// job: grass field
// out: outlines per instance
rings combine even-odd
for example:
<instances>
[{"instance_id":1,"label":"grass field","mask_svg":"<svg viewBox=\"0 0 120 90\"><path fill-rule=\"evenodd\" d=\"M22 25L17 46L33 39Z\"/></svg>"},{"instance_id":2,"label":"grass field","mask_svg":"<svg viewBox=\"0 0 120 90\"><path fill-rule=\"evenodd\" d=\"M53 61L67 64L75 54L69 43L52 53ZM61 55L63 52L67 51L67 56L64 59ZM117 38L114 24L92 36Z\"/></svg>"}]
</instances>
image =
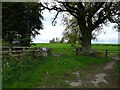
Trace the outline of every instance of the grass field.
<instances>
[{"instance_id":1,"label":"grass field","mask_svg":"<svg viewBox=\"0 0 120 90\"><path fill-rule=\"evenodd\" d=\"M66 43L36 43L36 45L32 45L32 47L41 47L54 48L72 48L71 45L72 44Z\"/></svg>"},{"instance_id":2,"label":"grass field","mask_svg":"<svg viewBox=\"0 0 120 90\"><path fill-rule=\"evenodd\" d=\"M67 50L65 51L71 50L71 52L74 47L73 46L72 48L70 43L36 43L36 45L30 45L33 47L42 47L53 48L53 53L54 51L57 52L57 51L60 52L60 51L64 51ZM92 49L97 49L97 51L103 52L103 50L106 51L104 50L108 50L109 53L120 53L119 49L118 51L118 46L101 46L103 45L119 45L117 44L92 44ZM77 47L81 47L81 45L74 45ZM100 45L100 46L96 46L96 45Z\"/></svg>"},{"instance_id":3,"label":"grass field","mask_svg":"<svg viewBox=\"0 0 120 90\"><path fill-rule=\"evenodd\" d=\"M93 44L92 47L94 49L98 49L99 51L105 49L103 50L108 50L108 52L113 53L120 53L118 49L119 49L119 46L104 46L100 45L102 46L97 46ZM114 44L112 45L116 45L118 44ZM108 43L108 45L109 45L109 44Z\"/></svg>"},{"instance_id":4,"label":"grass field","mask_svg":"<svg viewBox=\"0 0 120 90\"><path fill-rule=\"evenodd\" d=\"M76 81L77 79L75 75L71 73L75 72L73 71L78 71L80 74L82 80L90 79L94 79L93 76L98 73L104 71L100 68L102 67L112 59L106 59L103 57L96 57L88 56L74 55L72 49L71 44L66 44L68 43L62 44L55 43L53 44L49 44L43 43L45 44L40 44L32 45L32 47L43 47L52 48L52 54L60 54L60 56L54 56L52 55L44 57L37 57L30 55L18 58L12 57L8 55L4 56L3 55L3 59L7 59L5 60L7 61L3 62L3 88L49 88L47 87L54 88L72 88L69 84L65 82L65 80ZM114 73L112 72L110 77L112 82L110 83L113 85L109 85L109 87L114 86L116 81L116 78L119 76L118 75L115 71ZM90 84L85 84L76 88L95 88L95 86L93 86ZM117 71L120 66L119 63L117 63L114 70ZM102 86L101 85L97 87L105 87L106 86L102 84ZM90 77L87 77L87 75L90 75ZM104 47L100 48L101 49Z\"/></svg>"},{"instance_id":5,"label":"grass field","mask_svg":"<svg viewBox=\"0 0 120 90\"><path fill-rule=\"evenodd\" d=\"M31 45L32 47L47 47L47 48L73 48L73 47L71 47L71 44L70 43L36 43L35 45ZM92 47L93 49L117 49L118 50L118 46L103 46L104 44L92 44ZM118 44L105 44L105 45L118 45ZM81 45L76 45L76 47L81 47ZM96 45L98 45L97 47ZM100 46L99 46L100 45Z\"/></svg>"},{"instance_id":6,"label":"grass field","mask_svg":"<svg viewBox=\"0 0 120 90\"><path fill-rule=\"evenodd\" d=\"M71 47L71 44L66 43L62 44L64 43L37 43L36 45L32 45L32 47L41 47L52 48L52 53L55 54L57 53L62 54L73 54L73 49L72 51L73 47Z\"/></svg>"}]
</instances>

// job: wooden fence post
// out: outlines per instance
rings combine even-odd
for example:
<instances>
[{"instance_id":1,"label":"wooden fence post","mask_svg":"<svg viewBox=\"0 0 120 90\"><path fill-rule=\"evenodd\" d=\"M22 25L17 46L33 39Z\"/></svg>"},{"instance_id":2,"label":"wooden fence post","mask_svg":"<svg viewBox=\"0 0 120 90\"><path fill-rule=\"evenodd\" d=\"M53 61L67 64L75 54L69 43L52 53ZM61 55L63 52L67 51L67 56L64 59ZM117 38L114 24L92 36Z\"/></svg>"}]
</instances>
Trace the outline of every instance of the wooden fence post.
<instances>
[{"instance_id":1,"label":"wooden fence post","mask_svg":"<svg viewBox=\"0 0 120 90\"><path fill-rule=\"evenodd\" d=\"M12 50L9 46L9 54L12 55Z\"/></svg>"},{"instance_id":2,"label":"wooden fence post","mask_svg":"<svg viewBox=\"0 0 120 90\"><path fill-rule=\"evenodd\" d=\"M108 51L106 49L106 59L107 57Z\"/></svg>"}]
</instances>

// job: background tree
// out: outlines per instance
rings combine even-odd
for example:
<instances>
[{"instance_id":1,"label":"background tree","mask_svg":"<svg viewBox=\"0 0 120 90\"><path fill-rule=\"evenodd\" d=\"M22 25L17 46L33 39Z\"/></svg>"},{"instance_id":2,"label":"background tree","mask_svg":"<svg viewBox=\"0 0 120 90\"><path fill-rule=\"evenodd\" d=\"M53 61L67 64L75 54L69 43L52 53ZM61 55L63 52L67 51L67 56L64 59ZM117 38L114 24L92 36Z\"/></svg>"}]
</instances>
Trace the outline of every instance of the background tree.
<instances>
[{"instance_id":1,"label":"background tree","mask_svg":"<svg viewBox=\"0 0 120 90\"><path fill-rule=\"evenodd\" d=\"M81 39L81 33L79 27L75 18L69 19L66 17L65 17L63 21L64 25L66 25L66 27L63 33L63 37L70 43L72 44L72 46L77 43L81 44L80 43L81 41L80 37ZM67 18L68 20L66 20Z\"/></svg>"},{"instance_id":2,"label":"background tree","mask_svg":"<svg viewBox=\"0 0 120 90\"><path fill-rule=\"evenodd\" d=\"M55 43L59 43L60 41L60 40L57 36L56 39Z\"/></svg>"},{"instance_id":3,"label":"background tree","mask_svg":"<svg viewBox=\"0 0 120 90\"><path fill-rule=\"evenodd\" d=\"M116 20L115 18L119 19L117 18L119 17L117 17L120 13L119 9L115 9L120 6L120 3L118 2L59 2L56 4L55 2L51 4L51 8L48 4L42 4L40 2L40 5L42 5L43 8L41 9L56 10L57 12L57 13L54 19L53 18L53 22L55 22L55 20L61 11L62 12L68 12L73 16L74 16L75 19L76 17L77 23L78 24L81 31L82 37L82 53L90 54L92 52L91 47L92 32L97 29L98 31L99 29L97 28L101 28L103 24L107 24L108 21L113 22L117 21Z\"/></svg>"},{"instance_id":4,"label":"background tree","mask_svg":"<svg viewBox=\"0 0 120 90\"><path fill-rule=\"evenodd\" d=\"M55 43L55 38L53 38L53 39L48 42L50 43Z\"/></svg>"},{"instance_id":5,"label":"background tree","mask_svg":"<svg viewBox=\"0 0 120 90\"><path fill-rule=\"evenodd\" d=\"M50 40L49 43L53 43L53 40Z\"/></svg>"},{"instance_id":6,"label":"background tree","mask_svg":"<svg viewBox=\"0 0 120 90\"><path fill-rule=\"evenodd\" d=\"M62 37L60 41L60 43L64 43L64 37Z\"/></svg>"},{"instance_id":7,"label":"background tree","mask_svg":"<svg viewBox=\"0 0 120 90\"><path fill-rule=\"evenodd\" d=\"M32 38L36 38L34 37L40 33L38 31L43 28L42 22L41 21L43 18L41 14L40 7L38 2L25 2L27 3L23 2L3 2L2 5L2 36L4 37L2 37L4 41L11 43L16 42L14 43L18 42L21 44L19 45L25 46L29 46L30 42L31 42Z\"/></svg>"}]
</instances>

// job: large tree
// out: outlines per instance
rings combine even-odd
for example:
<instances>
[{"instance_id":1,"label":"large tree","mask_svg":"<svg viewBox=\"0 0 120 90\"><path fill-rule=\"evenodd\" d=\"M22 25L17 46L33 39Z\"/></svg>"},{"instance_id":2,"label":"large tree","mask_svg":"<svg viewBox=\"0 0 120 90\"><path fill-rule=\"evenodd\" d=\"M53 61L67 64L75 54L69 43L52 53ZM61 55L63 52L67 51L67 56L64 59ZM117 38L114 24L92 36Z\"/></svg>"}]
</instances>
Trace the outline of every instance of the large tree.
<instances>
[{"instance_id":1,"label":"large tree","mask_svg":"<svg viewBox=\"0 0 120 90\"><path fill-rule=\"evenodd\" d=\"M57 17L58 16L60 12L67 12L69 13L76 18L77 22L77 23L79 26L82 36L82 53L85 53L90 54L92 52L91 47L92 31L94 31L94 30L99 28L103 25L101 24L105 24L109 21L112 22L116 22L116 21L119 17L120 12L118 8L120 5L120 3L118 2L59 2L56 4L55 2L51 4L51 8L47 3L43 4L40 3L41 6L42 4L43 10L45 9L58 11L57 12L57 13L53 21L54 22Z\"/></svg>"},{"instance_id":2,"label":"large tree","mask_svg":"<svg viewBox=\"0 0 120 90\"><path fill-rule=\"evenodd\" d=\"M2 36L4 37L2 37L4 41L11 43L16 42L14 43L18 42L21 44L19 45L25 46L29 46L30 43L32 39L33 38L40 33L38 31L43 28L43 24L42 26L41 18L42 20L43 18L41 14L41 11L38 9L40 9L39 4L38 2L3 2L2 5Z\"/></svg>"},{"instance_id":3,"label":"large tree","mask_svg":"<svg viewBox=\"0 0 120 90\"><path fill-rule=\"evenodd\" d=\"M78 23L77 25L77 21L73 16L72 19L67 18L69 17L64 17L63 15L63 25L67 26L66 27L64 31L63 30L63 35L64 39L68 40L68 43L69 41L72 45L72 46L77 43L77 44L81 44L82 38L81 30L80 29ZM99 34L97 33L92 33L92 39L96 39L96 36Z\"/></svg>"}]
</instances>

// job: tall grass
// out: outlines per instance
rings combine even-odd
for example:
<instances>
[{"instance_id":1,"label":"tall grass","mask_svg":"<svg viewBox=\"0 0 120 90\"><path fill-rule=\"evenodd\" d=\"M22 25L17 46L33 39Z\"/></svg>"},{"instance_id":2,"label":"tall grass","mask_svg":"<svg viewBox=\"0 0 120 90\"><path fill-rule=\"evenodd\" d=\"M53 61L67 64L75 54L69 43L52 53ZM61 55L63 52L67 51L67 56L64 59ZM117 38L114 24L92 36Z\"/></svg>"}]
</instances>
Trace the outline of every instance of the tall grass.
<instances>
[{"instance_id":1,"label":"tall grass","mask_svg":"<svg viewBox=\"0 0 120 90\"><path fill-rule=\"evenodd\" d=\"M78 56L64 55L57 57L53 56L43 57L38 58L37 56L36 58L34 57L26 56L19 59L10 60L5 62L4 61L3 68L3 88L28 88L37 87L41 87L45 85L48 85L49 88L52 85L57 85L58 83L58 87L66 87L63 85L61 85L63 82L63 80L61 84L60 85L60 81L54 81L50 82L55 78L60 78L64 79L63 74L68 74L68 75L77 68L79 67L83 68L87 68L92 69L91 66L91 64L102 64L108 62L108 60L107 59L91 57L87 56ZM70 75L69 79L71 79L73 77Z\"/></svg>"},{"instance_id":2,"label":"tall grass","mask_svg":"<svg viewBox=\"0 0 120 90\"><path fill-rule=\"evenodd\" d=\"M14 87L20 87L15 85L17 85L17 84L21 86L20 83L22 82L26 82L26 79L28 83L28 80L32 80L30 78L32 77L32 73L36 72L35 71L36 66L41 65L42 61L43 63L44 58L40 57L39 58L37 57L29 56L25 56L18 58L10 56L6 55L8 56L4 55L6 56L3 56L3 78L2 76L3 80L2 78L3 88L9 87L7 88ZM9 56L9 60L8 58Z\"/></svg>"},{"instance_id":3,"label":"tall grass","mask_svg":"<svg viewBox=\"0 0 120 90\"><path fill-rule=\"evenodd\" d=\"M74 48L69 44L60 44L56 43L54 44L40 44L32 45L32 47L44 47L53 48L53 54L60 54L60 56L54 56L38 57L30 55L17 58L7 55L3 56L3 88L27 88L44 87L42 86L51 87L51 86L58 87L62 87L60 88L66 87L70 87L63 81L65 80L65 76L63 75L67 75L67 79L70 79L75 78L71 73L78 68L79 68L80 71L83 68L91 70L96 70L96 65L108 63L109 59L86 56L74 55L72 49ZM116 67L118 67L117 65Z\"/></svg>"}]
</instances>

